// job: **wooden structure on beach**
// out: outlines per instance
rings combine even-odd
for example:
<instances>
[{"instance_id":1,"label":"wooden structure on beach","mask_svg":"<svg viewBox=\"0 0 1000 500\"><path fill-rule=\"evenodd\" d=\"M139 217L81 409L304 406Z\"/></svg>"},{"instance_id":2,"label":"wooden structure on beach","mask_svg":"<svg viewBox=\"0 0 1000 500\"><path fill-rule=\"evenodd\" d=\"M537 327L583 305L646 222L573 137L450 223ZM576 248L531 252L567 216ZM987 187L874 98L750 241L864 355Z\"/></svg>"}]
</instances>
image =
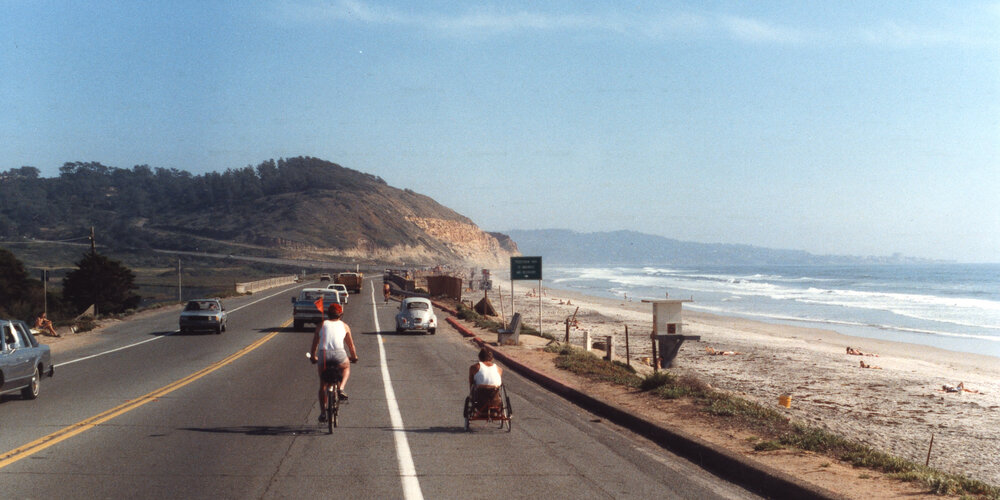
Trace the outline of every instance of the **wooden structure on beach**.
<instances>
[{"instance_id":1,"label":"wooden structure on beach","mask_svg":"<svg viewBox=\"0 0 1000 500\"><path fill-rule=\"evenodd\" d=\"M653 300L643 299L642 303L651 303L653 307L653 328L652 337L654 341L654 368L658 368L661 362L664 368L670 367L679 350L682 343L686 340L699 341L701 336L689 335L683 335L683 323L682 319L683 303L694 301L690 299L669 299Z\"/></svg>"}]
</instances>

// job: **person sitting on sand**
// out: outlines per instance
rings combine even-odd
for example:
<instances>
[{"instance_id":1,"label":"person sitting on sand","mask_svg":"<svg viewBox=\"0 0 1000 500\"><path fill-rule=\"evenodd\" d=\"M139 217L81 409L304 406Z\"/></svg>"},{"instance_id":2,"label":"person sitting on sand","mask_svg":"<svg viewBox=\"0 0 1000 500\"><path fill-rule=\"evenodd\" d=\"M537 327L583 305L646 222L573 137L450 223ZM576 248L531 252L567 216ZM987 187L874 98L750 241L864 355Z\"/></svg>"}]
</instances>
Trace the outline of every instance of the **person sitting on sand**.
<instances>
[{"instance_id":1,"label":"person sitting on sand","mask_svg":"<svg viewBox=\"0 0 1000 500\"><path fill-rule=\"evenodd\" d=\"M860 362L860 366L861 368L874 369L882 369L881 367L867 364L862 360Z\"/></svg>"},{"instance_id":2,"label":"person sitting on sand","mask_svg":"<svg viewBox=\"0 0 1000 500\"><path fill-rule=\"evenodd\" d=\"M865 353L861 351L848 346L847 348L846 346L846 353L849 355L868 356L872 356L876 357L879 355L872 353Z\"/></svg>"}]
</instances>

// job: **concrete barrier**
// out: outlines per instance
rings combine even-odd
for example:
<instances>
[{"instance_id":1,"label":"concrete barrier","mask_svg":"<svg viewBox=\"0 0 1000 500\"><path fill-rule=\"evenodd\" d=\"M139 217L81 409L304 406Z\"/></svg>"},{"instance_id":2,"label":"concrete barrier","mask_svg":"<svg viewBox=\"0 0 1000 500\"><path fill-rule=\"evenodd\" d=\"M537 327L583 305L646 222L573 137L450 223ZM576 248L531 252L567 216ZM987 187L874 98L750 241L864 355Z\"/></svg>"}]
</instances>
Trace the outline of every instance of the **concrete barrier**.
<instances>
[{"instance_id":1,"label":"concrete barrier","mask_svg":"<svg viewBox=\"0 0 1000 500\"><path fill-rule=\"evenodd\" d=\"M253 293L275 287L290 284L295 282L298 277L294 275L285 276L249 282L235 283L235 290L237 294Z\"/></svg>"}]
</instances>

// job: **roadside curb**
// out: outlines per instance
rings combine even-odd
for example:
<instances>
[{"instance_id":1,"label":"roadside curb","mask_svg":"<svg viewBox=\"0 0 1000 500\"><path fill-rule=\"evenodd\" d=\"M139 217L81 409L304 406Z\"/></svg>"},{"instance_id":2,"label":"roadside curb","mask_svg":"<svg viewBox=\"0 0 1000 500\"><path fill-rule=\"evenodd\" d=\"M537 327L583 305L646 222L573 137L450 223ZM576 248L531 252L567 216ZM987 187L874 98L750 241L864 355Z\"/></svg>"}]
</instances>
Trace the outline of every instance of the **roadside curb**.
<instances>
[{"instance_id":1,"label":"roadside curb","mask_svg":"<svg viewBox=\"0 0 1000 500\"><path fill-rule=\"evenodd\" d=\"M801 480L769 466L750 460L743 456L716 446L701 439L676 430L666 428L635 415L626 412L559 382L511 358L481 339L472 331L451 316L445 320L462 334L493 353L494 357L519 374L584 409L629 429L655 442L662 447L687 459L719 476L770 498L785 499L815 498L820 499L842 499L847 497ZM449 309L435 305L450 313Z\"/></svg>"}]
</instances>

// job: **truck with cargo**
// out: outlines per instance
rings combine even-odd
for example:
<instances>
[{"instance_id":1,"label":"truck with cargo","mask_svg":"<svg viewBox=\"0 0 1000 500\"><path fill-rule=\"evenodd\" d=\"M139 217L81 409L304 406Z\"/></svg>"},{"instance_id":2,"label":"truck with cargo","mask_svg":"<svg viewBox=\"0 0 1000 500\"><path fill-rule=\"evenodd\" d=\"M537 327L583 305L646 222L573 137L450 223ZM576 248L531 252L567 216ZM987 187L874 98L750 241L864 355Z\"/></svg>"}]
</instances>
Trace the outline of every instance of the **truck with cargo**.
<instances>
[{"instance_id":1,"label":"truck with cargo","mask_svg":"<svg viewBox=\"0 0 1000 500\"><path fill-rule=\"evenodd\" d=\"M335 283L345 285L348 290L352 290L356 293L361 293L363 281L363 276L361 273L351 272L343 272L336 275Z\"/></svg>"}]
</instances>

